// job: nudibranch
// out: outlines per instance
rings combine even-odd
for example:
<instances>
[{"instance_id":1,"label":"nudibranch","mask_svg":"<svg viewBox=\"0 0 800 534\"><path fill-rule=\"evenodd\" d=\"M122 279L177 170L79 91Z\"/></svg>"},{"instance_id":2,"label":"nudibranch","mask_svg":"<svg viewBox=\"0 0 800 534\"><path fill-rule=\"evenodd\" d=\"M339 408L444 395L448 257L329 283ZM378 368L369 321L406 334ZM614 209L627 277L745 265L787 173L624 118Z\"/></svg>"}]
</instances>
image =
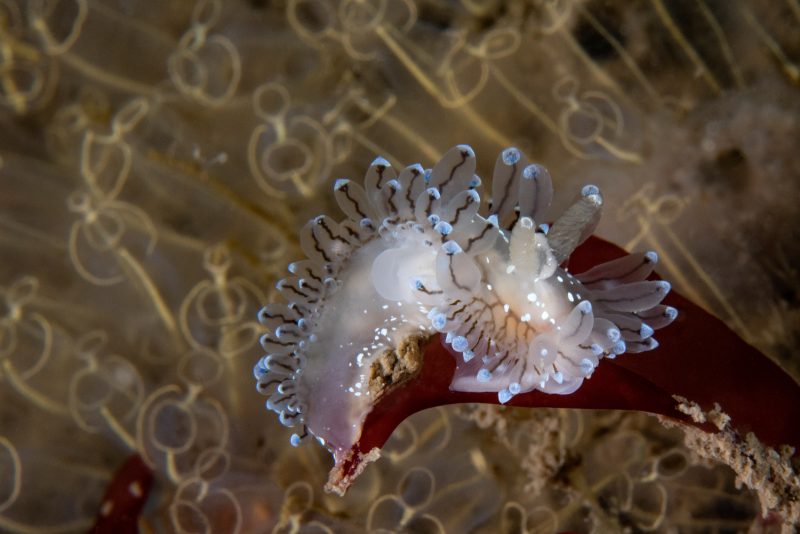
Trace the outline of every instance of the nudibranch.
<instances>
[{"instance_id":1,"label":"nudibranch","mask_svg":"<svg viewBox=\"0 0 800 534\"><path fill-rule=\"evenodd\" d=\"M601 264L579 274L570 273L566 265L573 250L594 232L604 202L597 186L585 185L572 205L549 227L546 223L553 192L551 177L543 166L529 163L518 148L506 148L496 159L491 186L491 200L482 210L475 156L470 146L460 145L449 150L431 170L415 164L396 172L384 158L376 158L367 170L363 186L343 178L334 184L334 197L345 216L341 222L323 214L308 222L301 230L300 244L307 257L288 266L291 274L276 285L285 302L270 304L261 310L259 320L269 330L260 341L267 354L253 368L258 387L283 424L300 429L290 438L295 445L313 436L331 450L338 463L358 440L363 422L377 399L421 369L420 342L439 333L457 360L451 391L494 392L501 404L517 395L535 390L554 395L573 394L605 358L655 349L654 331L674 321L678 311L660 303L671 288L667 281L647 280L658 259L654 252L633 254Z\"/></svg>"}]
</instances>

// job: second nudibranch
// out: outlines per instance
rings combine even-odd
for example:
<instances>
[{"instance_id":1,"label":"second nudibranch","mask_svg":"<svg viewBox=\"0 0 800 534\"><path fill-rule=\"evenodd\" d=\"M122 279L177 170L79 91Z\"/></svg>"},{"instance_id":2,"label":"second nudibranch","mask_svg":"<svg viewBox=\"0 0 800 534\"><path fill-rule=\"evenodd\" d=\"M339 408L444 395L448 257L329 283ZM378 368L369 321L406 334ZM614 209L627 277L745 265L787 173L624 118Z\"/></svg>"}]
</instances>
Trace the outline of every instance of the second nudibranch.
<instances>
[{"instance_id":1,"label":"second nudibranch","mask_svg":"<svg viewBox=\"0 0 800 534\"><path fill-rule=\"evenodd\" d=\"M572 394L592 373L601 359L657 348L653 333L675 319L677 310L660 304L671 287L666 281L647 281L658 259L654 252L634 254L596 266L582 274L571 274L564 266L572 251L590 235L598 223L603 200L598 187L586 185L574 203L549 228L545 223L553 192L550 175L542 165L528 164L523 153L511 147L498 156L492 179L491 197L485 215L481 213L480 178L475 175L475 154L469 146L459 145L449 150L431 170L413 164L397 173L385 159L377 158L368 169L363 187L346 179L335 182L334 197L346 217L341 222L324 215L311 220L301 231L300 242L307 258L290 265L292 275L277 284L286 302L266 305L259 318L270 331L261 340L267 354L254 367L259 391L268 396L267 407L277 412L282 423L303 429L291 438L295 445L312 434L335 452L347 451L357 441L362 423L381 391L375 387L376 376L389 385L403 377L408 340L440 332L458 357L452 391L496 392L502 404L518 394L537 389L550 394Z\"/></svg>"}]
</instances>

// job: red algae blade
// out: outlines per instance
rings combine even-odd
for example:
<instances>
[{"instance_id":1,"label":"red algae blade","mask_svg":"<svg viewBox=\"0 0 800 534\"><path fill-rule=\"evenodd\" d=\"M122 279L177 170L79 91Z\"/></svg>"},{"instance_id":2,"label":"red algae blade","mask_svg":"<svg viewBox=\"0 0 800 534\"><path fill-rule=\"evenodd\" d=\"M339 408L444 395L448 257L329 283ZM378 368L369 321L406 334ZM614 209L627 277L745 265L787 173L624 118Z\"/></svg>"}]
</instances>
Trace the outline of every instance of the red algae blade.
<instances>
[{"instance_id":1,"label":"red algae blade","mask_svg":"<svg viewBox=\"0 0 800 534\"><path fill-rule=\"evenodd\" d=\"M774 362L741 339L721 321L673 291L664 302L680 310L678 317L660 336L660 347L646 355L625 354L598 367L581 388L569 395L554 395L536 391L516 395L506 404L521 407L636 410L657 414L712 432L718 429L710 423L699 423L677 409L676 396L683 397L710 411L716 403L729 415L734 429L741 435L752 432L763 442L774 447L786 444L800 450L800 386ZM480 403L499 404L496 394L452 391L450 386L456 365L455 355L437 335L429 339L425 348L423 366L418 376L387 394L374 405L364 422L359 439L348 455L339 455L328 486L342 494L368 462L375 460L377 451L388 439L396 427L408 416L431 407L460 403ZM588 265L621 257L626 253L617 246L592 236L571 256L570 265L579 272Z\"/></svg>"},{"instance_id":2,"label":"red algae blade","mask_svg":"<svg viewBox=\"0 0 800 534\"><path fill-rule=\"evenodd\" d=\"M123 534L139 532L138 525L139 517L148 497L153 481L154 474L139 455L133 455L127 459L116 473L105 494L97 518L90 532L94 534Z\"/></svg>"}]
</instances>

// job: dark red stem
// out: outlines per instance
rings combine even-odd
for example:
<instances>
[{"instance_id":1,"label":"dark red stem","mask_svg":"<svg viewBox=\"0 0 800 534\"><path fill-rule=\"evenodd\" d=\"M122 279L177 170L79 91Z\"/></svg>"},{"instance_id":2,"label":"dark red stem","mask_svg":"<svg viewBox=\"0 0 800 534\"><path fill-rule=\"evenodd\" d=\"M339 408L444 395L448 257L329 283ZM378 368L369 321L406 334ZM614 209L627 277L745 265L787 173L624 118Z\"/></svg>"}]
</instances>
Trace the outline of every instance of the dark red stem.
<instances>
[{"instance_id":1,"label":"dark red stem","mask_svg":"<svg viewBox=\"0 0 800 534\"><path fill-rule=\"evenodd\" d=\"M138 530L138 521L153 483L153 473L139 455L133 455L126 460L117 472L111 482L101 503L100 510L90 533L95 534L136 534Z\"/></svg>"},{"instance_id":2,"label":"dark red stem","mask_svg":"<svg viewBox=\"0 0 800 534\"><path fill-rule=\"evenodd\" d=\"M672 324L655 333L660 345L656 350L640 354L625 354L613 360L603 360L592 376L575 393L568 395L553 395L535 391L512 397L509 406L633 410L660 414L707 431L717 431L710 423L698 424L676 409L675 394L684 397L709 412L717 402L730 417L733 428L742 436L751 431L765 444L775 447L785 444L800 449L800 386L774 362L741 339L720 320L673 291L664 302L679 310L679 316ZM382 447L397 426L409 415L430 407L458 403L483 403L498 404L497 394L454 392L449 387L455 368L455 356L436 335L427 345L422 370L419 376L385 396L367 416L360 439L343 471L346 475L356 466L360 458L375 447ZM619 247L593 236L570 258L570 271L582 272L591 266L626 254Z\"/></svg>"}]
</instances>

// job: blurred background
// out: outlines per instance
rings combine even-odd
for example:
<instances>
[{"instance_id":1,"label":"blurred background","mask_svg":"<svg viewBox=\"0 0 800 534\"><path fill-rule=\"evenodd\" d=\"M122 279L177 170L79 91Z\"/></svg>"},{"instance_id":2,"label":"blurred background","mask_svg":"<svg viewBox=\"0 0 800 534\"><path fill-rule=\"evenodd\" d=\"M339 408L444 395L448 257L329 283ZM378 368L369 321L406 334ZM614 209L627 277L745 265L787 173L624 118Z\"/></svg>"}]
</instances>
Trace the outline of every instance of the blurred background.
<instances>
[{"instance_id":1,"label":"blurred background","mask_svg":"<svg viewBox=\"0 0 800 534\"><path fill-rule=\"evenodd\" d=\"M736 486L732 470L697 459L683 444L683 436L644 414L464 406L430 410L406 421L344 499L321 491L332 461L322 446L290 447L289 435L256 392L251 369L261 354L256 311L275 298L274 284L301 253L295 235L312 215L336 212L330 191L336 177L360 178L376 154L399 166L419 162L429 168L450 145L469 143L477 153L479 174L487 179L499 150L514 145L550 169L557 190L553 213L559 213L586 182L602 187L606 209L598 234L630 250L658 250L662 276L796 376L800 370L800 207L800 0L167 0L0 0L0 532L30 533L84 532L90 528L116 470L130 455L139 454L157 477L138 526L142 532L459 532L766 532L780 527L760 516L757 495Z\"/></svg>"}]
</instances>

